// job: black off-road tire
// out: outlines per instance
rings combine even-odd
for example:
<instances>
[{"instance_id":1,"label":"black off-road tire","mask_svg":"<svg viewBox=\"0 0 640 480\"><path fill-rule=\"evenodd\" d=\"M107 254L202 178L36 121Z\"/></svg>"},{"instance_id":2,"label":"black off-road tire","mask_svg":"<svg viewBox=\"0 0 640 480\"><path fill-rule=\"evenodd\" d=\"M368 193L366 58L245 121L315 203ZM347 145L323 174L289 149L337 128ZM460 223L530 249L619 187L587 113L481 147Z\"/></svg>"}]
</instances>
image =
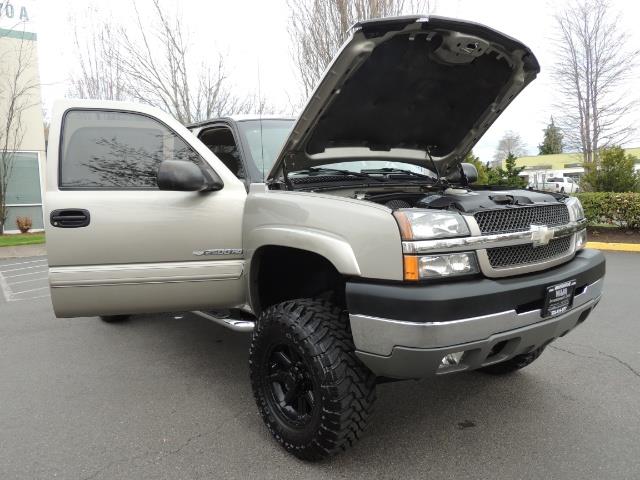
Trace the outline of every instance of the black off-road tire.
<instances>
[{"instance_id":1,"label":"black off-road tire","mask_svg":"<svg viewBox=\"0 0 640 480\"><path fill-rule=\"evenodd\" d=\"M375 396L375 375L356 358L347 315L338 307L326 300L298 299L271 306L260 315L253 333L249 355L251 384L260 414L273 437L289 452L301 459L310 461L319 460L345 450L356 442L362 433L372 412ZM299 396L287 403L288 394Z\"/></svg>"},{"instance_id":2,"label":"black off-road tire","mask_svg":"<svg viewBox=\"0 0 640 480\"><path fill-rule=\"evenodd\" d=\"M509 374L519 370L529 365L537 359L542 353L545 347L541 347L528 353L516 356L506 361L491 365L478 369L480 372L497 375Z\"/></svg>"},{"instance_id":3,"label":"black off-road tire","mask_svg":"<svg viewBox=\"0 0 640 480\"><path fill-rule=\"evenodd\" d=\"M110 323L120 323L125 321L129 319L131 315L109 315L107 316L100 316L100 318L103 322Z\"/></svg>"}]
</instances>

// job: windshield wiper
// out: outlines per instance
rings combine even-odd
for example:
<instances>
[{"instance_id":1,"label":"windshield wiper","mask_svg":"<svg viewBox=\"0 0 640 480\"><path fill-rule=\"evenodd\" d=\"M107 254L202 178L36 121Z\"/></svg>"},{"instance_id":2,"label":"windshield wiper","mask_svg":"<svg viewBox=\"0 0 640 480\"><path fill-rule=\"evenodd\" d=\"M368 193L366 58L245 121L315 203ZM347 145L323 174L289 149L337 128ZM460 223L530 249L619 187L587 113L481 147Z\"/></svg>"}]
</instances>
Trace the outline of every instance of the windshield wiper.
<instances>
[{"instance_id":1,"label":"windshield wiper","mask_svg":"<svg viewBox=\"0 0 640 480\"><path fill-rule=\"evenodd\" d=\"M431 176L424 174L418 173L410 170L394 168L390 168L386 167L388 168L372 169L362 170L362 173L369 174L405 174L410 175L415 177L428 179L435 183L436 179Z\"/></svg>"},{"instance_id":2,"label":"windshield wiper","mask_svg":"<svg viewBox=\"0 0 640 480\"><path fill-rule=\"evenodd\" d=\"M347 170L329 168L319 167L311 167L306 169L289 172L289 174L306 174L312 176L316 176L316 174L336 174L340 175L349 176L360 178L372 179L383 183L386 179L378 177L374 177L364 171L360 172L355 172ZM323 175L318 175L319 179Z\"/></svg>"}]
</instances>

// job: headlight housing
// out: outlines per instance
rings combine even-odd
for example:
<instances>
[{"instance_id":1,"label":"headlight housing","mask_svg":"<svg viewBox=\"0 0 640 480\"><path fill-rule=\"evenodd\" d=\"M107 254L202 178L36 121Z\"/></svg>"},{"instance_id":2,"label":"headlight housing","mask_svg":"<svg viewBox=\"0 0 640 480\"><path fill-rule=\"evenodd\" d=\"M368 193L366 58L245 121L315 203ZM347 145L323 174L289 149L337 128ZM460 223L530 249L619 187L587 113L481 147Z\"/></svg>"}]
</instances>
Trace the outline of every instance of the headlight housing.
<instances>
[{"instance_id":1,"label":"headlight housing","mask_svg":"<svg viewBox=\"0 0 640 480\"><path fill-rule=\"evenodd\" d=\"M568 208L570 213L570 217L573 221L580 220L585 218L584 210L579 199L575 197L569 197L565 202Z\"/></svg>"},{"instance_id":2,"label":"headlight housing","mask_svg":"<svg viewBox=\"0 0 640 480\"><path fill-rule=\"evenodd\" d=\"M425 240L466 236L470 234L468 227L462 215L452 212L436 210L418 210L400 209L393 212L399 226L401 235L403 241L420 240Z\"/></svg>"},{"instance_id":3,"label":"headlight housing","mask_svg":"<svg viewBox=\"0 0 640 480\"><path fill-rule=\"evenodd\" d=\"M575 242L575 250L577 251L582 249L585 248L587 241L587 231L588 230L585 229L581 230L576 233Z\"/></svg>"},{"instance_id":4,"label":"headlight housing","mask_svg":"<svg viewBox=\"0 0 640 480\"><path fill-rule=\"evenodd\" d=\"M409 255L404 256L404 279L411 281L467 275L478 273L479 269L477 259L475 252L458 252L449 254L438 254L417 256Z\"/></svg>"}]
</instances>

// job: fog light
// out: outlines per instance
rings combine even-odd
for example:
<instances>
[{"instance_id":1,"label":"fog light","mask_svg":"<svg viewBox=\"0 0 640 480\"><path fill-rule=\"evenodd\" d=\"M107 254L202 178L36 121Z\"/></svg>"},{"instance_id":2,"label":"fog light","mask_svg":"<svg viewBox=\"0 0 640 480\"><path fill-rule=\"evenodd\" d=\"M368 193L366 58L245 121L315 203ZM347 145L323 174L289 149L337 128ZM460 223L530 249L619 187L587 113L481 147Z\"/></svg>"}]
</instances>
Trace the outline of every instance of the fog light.
<instances>
[{"instance_id":1,"label":"fog light","mask_svg":"<svg viewBox=\"0 0 640 480\"><path fill-rule=\"evenodd\" d=\"M586 244L587 240L587 233L586 229L585 229L578 231L576 234L576 242L575 247L576 251L584 248Z\"/></svg>"},{"instance_id":2,"label":"fog light","mask_svg":"<svg viewBox=\"0 0 640 480\"><path fill-rule=\"evenodd\" d=\"M465 351L457 352L446 354L442 359L440 363L440 367L452 366L456 366L460 364L461 359Z\"/></svg>"}]
</instances>

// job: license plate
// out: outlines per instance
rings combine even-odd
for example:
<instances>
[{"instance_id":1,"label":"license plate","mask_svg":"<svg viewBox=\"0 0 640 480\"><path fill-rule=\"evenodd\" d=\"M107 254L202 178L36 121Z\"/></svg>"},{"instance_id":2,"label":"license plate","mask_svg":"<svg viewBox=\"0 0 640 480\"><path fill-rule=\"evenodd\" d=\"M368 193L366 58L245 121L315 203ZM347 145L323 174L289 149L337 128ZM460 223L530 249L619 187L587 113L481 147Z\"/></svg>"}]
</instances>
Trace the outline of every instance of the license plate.
<instances>
[{"instance_id":1,"label":"license plate","mask_svg":"<svg viewBox=\"0 0 640 480\"><path fill-rule=\"evenodd\" d=\"M547 287L544 308L542 312L542 317L551 317L560 315L566 312L572 307L576 282L576 280L569 280L562 283Z\"/></svg>"}]
</instances>

